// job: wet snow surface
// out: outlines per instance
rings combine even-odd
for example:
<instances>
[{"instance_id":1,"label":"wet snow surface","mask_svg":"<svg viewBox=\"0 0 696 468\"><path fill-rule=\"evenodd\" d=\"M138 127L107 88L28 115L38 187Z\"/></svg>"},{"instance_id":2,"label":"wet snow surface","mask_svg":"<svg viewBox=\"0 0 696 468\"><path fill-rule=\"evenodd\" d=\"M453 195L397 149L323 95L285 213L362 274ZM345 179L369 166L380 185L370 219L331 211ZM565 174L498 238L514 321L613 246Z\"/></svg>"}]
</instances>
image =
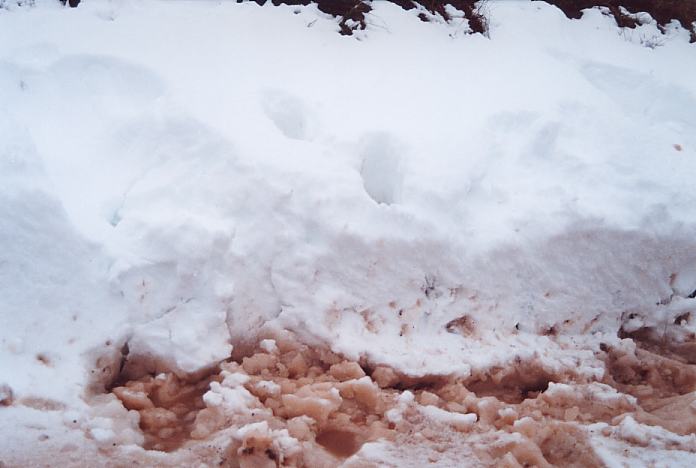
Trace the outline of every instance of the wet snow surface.
<instances>
[{"instance_id":1,"label":"wet snow surface","mask_svg":"<svg viewBox=\"0 0 696 468\"><path fill-rule=\"evenodd\" d=\"M0 9L0 451L4 465L131 463L173 465L200 463L251 466L404 466L480 464L687 465L696 463L696 370L696 47L676 22L661 33L654 23L624 31L597 8L572 21L556 8L541 2L488 2L489 37L468 33L466 18L422 23L418 9L406 11L388 2L373 2L366 29L341 37L337 21L316 8L209 2L91 1L69 10L56 2Z\"/></svg>"}]
</instances>

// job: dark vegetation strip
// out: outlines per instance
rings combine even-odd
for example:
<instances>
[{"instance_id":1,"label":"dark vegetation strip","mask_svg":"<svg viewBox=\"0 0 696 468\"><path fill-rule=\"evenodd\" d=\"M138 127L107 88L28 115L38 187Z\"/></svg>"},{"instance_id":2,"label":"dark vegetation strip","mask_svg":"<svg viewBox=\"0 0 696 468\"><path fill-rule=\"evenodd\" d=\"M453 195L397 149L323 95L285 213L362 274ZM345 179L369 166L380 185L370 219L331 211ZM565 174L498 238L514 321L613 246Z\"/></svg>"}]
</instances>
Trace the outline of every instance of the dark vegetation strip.
<instances>
[{"instance_id":1,"label":"dark vegetation strip","mask_svg":"<svg viewBox=\"0 0 696 468\"><path fill-rule=\"evenodd\" d=\"M640 22L622 12L620 7L624 7L629 13L648 12L662 29L673 20L677 20L684 28L690 31L691 43L696 42L696 0L532 0L536 1L545 1L561 9L568 18L575 19L581 18L583 9L595 7L606 7L620 27L635 28ZM339 18L340 34L351 35L355 29L366 29L365 14L372 10L371 0L270 0L275 5L307 5L314 2L320 11ZM421 6L432 14L440 16L448 22L451 18L445 6L450 5L465 14L473 33L486 33L487 23L485 16L481 13L479 6L485 4L487 0L480 2L476 0L387 0L408 10ZM82 0L60 0L75 8ZM265 4L268 0L237 0L238 2L253 1L261 5ZM429 21L428 16L421 12L418 17L424 21Z\"/></svg>"},{"instance_id":2,"label":"dark vegetation strip","mask_svg":"<svg viewBox=\"0 0 696 468\"><path fill-rule=\"evenodd\" d=\"M658 24L662 29L673 20L677 20L686 29L690 31L692 43L696 42L696 4L696 0L542 0L561 9L568 18L575 19L581 18L583 9L595 7L606 7L614 18L620 27L635 28L639 23L631 17L622 13L620 7L625 8L629 13L647 12Z\"/></svg>"},{"instance_id":3,"label":"dark vegetation strip","mask_svg":"<svg viewBox=\"0 0 696 468\"><path fill-rule=\"evenodd\" d=\"M319 10L323 12L339 18L340 33L344 35L352 35L354 29L366 29L365 14L372 10L371 0L271 0L272 4L277 5L283 4L288 5L307 5L311 3L316 3ZM486 33L486 25L484 17L479 14L476 6L477 0L387 0L407 10L413 9L420 5L433 14L439 15L447 21L451 19L445 8L448 4L463 12L468 19L473 33ZM269 0L251 0L261 5L265 4ZM422 14L418 17L423 21L429 21L426 15Z\"/></svg>"},{"instance_id":4,"label":"dark vegetation strip","mask_svg":"<svg viewBox=\"0 0 696 468\"><path fill-rule=\"evenodd\" d=\"M354 29L366 29L365 14L372 10L371 1L367 0L237 0L238 4L244 1L252 1L262 6L269 1L274 5L308 5L314 2L320 11L338 18L339 22L340 34L352 36ZM433 14L439 15L446 20L451 20L450 16L447 12L445 6L450 5L463 12L468 19L473 33L484 33L486 29L485 18L479 14L476 6L477 0L386 0L396 4L407 10L413 9L420 5ZM74 7L78 6L81 0L59 0L64 4ZM420 20L428 21L427 16L420 14Z\"/></svg>"}]
</instances>

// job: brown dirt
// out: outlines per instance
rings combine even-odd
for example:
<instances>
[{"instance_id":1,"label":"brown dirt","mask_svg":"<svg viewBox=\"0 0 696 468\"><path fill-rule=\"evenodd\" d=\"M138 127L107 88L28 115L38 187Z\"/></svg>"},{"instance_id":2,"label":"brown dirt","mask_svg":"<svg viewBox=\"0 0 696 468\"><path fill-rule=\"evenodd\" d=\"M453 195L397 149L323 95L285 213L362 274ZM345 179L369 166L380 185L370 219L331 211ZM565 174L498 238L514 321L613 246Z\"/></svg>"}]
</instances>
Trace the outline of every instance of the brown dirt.
<instances>
[{"instance_id":1,"label":"brown dirt","mask_svg":"<svg viewBox=\"0 0 696 468\"><path fill-rule=\"evenodd\" d=\"M261 422L267 425L227 439L222 466L335 466L345 460L361 460L360 449L367 441L388 440L400 446L432 451L432 460L466 448L481 466L603 466L588 440L587 424L599 422L615 425L628 415L645 424L661 426L677 434L696 434L696 420L692 416L696 398L696 366L642 349L604 347L600 354L608 369L602 382L583 382L571 371L555 374L536 362L521 362L505 368L496 368L464 378L452 376L409 377L385 366L372 366L346 359L322 347L310 347L296 341L288 332L273 335L277 346L259 345L233 360L222 364L218 373L188 383L169 372L156 377L147 375L117 384L112 390L126 408L139 412L146 448L170 451L209 442L220 432ZM211 395L232 392L246 401L244 408L228 409L203 394L212 387ZM291 449L279 442L285 435L295 439L300 448ZM515 432L523 437L509 438ZM466 415L476 415L472 421Z\"/></svg>"},{"instance_id":2,"label":"brown dirt","mask_svg":"<svg viewBox=\"0 0 696 468\"><path fill-rule=\"evenodd\" d=\"M635 28L639 24L633 17L622 13L620 6L632 13L647 12L656 20L659 26L664 28L671 20L676 20L691 33L691 42L696 42L696 28L693 24L696 20L696 0L533 0L542 1L557 6L568 18L579 19L582 15L582 10L595 7L606 7L615 19L619 27ZM368 0L271 0L274 5L305 5L316 3L320 11L339 18L340 34L352 36L354 29L366 29L365 15L373 9ZM387 0L408 10L420 5L432 14L440 15L446 21L452 20L445 7L449 5L464 13L469 22L472 32L486 34L488 29L486 16L481 12L481 6L486 4L478 0ZM78 6L81 0L59 0L64 4L74 7ZM418 17L424 21L429 21L428 17L421 13ZM263 5L268 0L250 0Z\"/></svg>"},{"instance_id":3,"label":"brown dirt","mask_svg":"<svg viewBox=\"0 0 696 468\"><path fill-rule=\"evenodd\" d=\"M341 34L346 35L351 35L354 29L366 29L365 14L372 10L370 2L362 0L315 0L311 2L307 0L272 0L274 5L284 4L291 5L306 5L310 3L316 3L320 11L330 14L340 19L339 25ZM479 0L387 0L400 6L406 10L414 9L419 4L432 14L440 15L445 21L451 21L451 17L446 10L446 6L449 5L464 13L468 20L473 33L487 33L487 23L485 18L480 12L476 4ZM351 26L346 23L351 19L357 26ZM253 0L259 3L264 4L266 0ZM419 16L424 21L428 21L427 16Z\"/></svg>"},{"instance_id":4,"label":"brown dirt","mask_svg":"<svg viewBox=\"0 0 696 468\"><path fill-rule=\"evenodd\" d=\"M696 21L696 0L542 0L556 6L563 11L568 18L579 19L582 15L582 10L599 6L608 8L620 27L635 28L637 24L634 19L622 13L618 7L623 7L631 13L646 12L650 14L662 28L673 20L678 20L683 27L691 32L691 42L696 42L696 28L692 23Z\"/></svg>"},{"instance_id":5,"label":"brown dirt","mask_svg":"<svg viewBox=\"0 0 696 468\"><path fill-rule=\"evenodd\" d=\"M449 21L453 18L447 13L446 6L449 5L464 13L469 22L469 25L473 33L477 33L486 34L488 29L487 20L479 8L477 4L485 4L477 0L390 0L406 10L414 9L416 5L420 5L433 14L440 15L445 21ZM422 21L428 21L427 17L421 14L419 17Z\"/></svg>"},{"instance_id":6,"label":"brown dirt","mask_svg":"<svg viewBox=\"0 0 696 468\"><path fill-rule=\"evenodd\" d=\"M271 0L275 6L282 4L289 5L307 5L311 3L316 3L319 10L323 12L331 15L339 19L339 27L341 35L352 35L355 29L359 29L364 30L366 27L365 16L372 8L369 3L362 0L314 0L313 2L309 0ZM252 0L259 4L264 4L268 0ZM349 23L351 20L353 24Z\"/></svg>"},{"instance_id":7,"label":"brown dirt","mask_svg":"<svg viewBox=\"0 0 696 468\"><path fill-rule=\"evenodd\" d=\"M275 5L307 5L314 2L319 10L339 19L339 30L341 35L352 35L354 30L359 29L363 31L366 27L365 14L372 10L371 2L366 0L270 0ZM478 0L388 0L408 10L415 8L417 3L433 14L437 14L447 21L452 20L444 6L450 5L463 12L468 19L473 33L487 33L487 20L480 12L476 4ZM59 0L64 4L68 4L72 7L77 7L81 0ZM261 5L265 4L269 0L249 0ZM428 21L428 17L420 16L423 21Z\"/></svg>"}]
</instances>

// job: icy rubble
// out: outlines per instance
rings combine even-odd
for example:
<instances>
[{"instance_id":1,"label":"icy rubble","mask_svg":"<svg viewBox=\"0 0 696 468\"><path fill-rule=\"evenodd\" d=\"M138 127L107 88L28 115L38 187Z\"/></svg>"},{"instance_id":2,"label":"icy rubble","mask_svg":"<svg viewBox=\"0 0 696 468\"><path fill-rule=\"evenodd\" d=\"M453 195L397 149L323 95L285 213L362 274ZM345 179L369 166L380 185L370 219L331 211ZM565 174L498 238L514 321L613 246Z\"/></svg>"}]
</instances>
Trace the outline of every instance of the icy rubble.
<instances>
[{"instance_id":1,"label":"icy rubble","mask_svg":"<svg viewBox=\"0 0 696 468\"><path fill-rule=\"evenodd\" d=\"M600 382L571 379L562 375L552 375L546 386L529 388L526 380L509 368L506 376L487 375L487 379L508 379L508 387L499 386L497 396L488 396L469 390L476 387L472 380L456 376L410 378L385 367L372 368L347 361L325 349L312 348L297 342L292 334L266 332L266 336L277 336L278 346L269 337L249 355L236 362L224 363L220 372L194 384L181 381L173 375L147 376L121 384L111 390L130 411L131 420L139 413L146 448L170 451L172 459L184 464L200 455L204 447L217 447L216 455L206 454L207 461L244 466L361 466L381 462L396 466L412 457L445 464L465 454L471 465L599 466L614 460L605 450L608 445L623 449L651 446L683 459L696 452L693 422L696 411L696 392L683 392L696 384L696 374L690 365L640 352L634 348L609 349L601 356L609 369ZM402 446L403 453L389 455L392 447ZM644 365L639 374L632 373L636 365ZM678 385L659 379L680 379ZM378 446L384 447L378 457L374 452ZM126 437L133 428L123 427Z\"/></svg>"}]
</instances>

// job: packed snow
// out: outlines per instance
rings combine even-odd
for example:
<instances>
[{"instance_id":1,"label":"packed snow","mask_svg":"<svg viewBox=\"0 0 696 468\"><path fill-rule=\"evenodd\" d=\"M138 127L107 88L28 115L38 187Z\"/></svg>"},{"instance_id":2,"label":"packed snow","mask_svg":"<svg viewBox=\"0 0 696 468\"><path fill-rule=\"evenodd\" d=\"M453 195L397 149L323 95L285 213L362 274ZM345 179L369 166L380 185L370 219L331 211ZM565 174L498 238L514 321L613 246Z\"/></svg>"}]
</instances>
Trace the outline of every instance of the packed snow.
<instances>
[{"instance_id":1,"label":"packed snow","mask_svg":"<svg viewBox=\"0 0 696 468\"><path fill-rule=\"evenodd\" d=\"M0 431L0 466L27 466L58 459L65 465L144 457L145 464L178 464L182 453L145 450L137 412L106 391L119 375L121 355L140 357L153 378L200 379L233 355L237 361L254 351L281 361L274 337L290 333L298 343L407 379L469 379L527 361L551 380L548 398L571 399L554 375L585 382L594 398L616 400L616 390L600 382L607 369L599 344L634 353L631 341L617 336L651 330L669 337L677 350L693 348L696 318L696 45L675 21L662 33L654 22L625 31L600 9L587 9L580 21L543 2L488 1L489 34L468 34L466 18L427 22L389 2L373 2L366 29L342 37L335 19L310 6L260 6L253 2L90 0L71 10L54 1L38 1L33 5L0 7ZM593 421L587 441L605 465L695 465L696 436L630 417ZM332 390L315 386L306 395L282 395L296 428L279 428L261 420L210 435L211 440L236 439L248 453L251 438L292 460L300 451L298 398L316 399L336 412L348 394L383 391L374 374L344 378L333 372ZM208 411L274 414L255 403L260 396L280 393L281 377L243 367L224 370L202 398ZM470 432L485 404L459 412L443 407L444 396L417 402L408 390L383 411L397 418L418 404L412 416ZM403 449L387 437L371 439L341 462L401 466L429 461L417 444ZM512 445L525 433L523 417L520 430L500 437ZM454 467L458 455L445 455L432 463ZM635 406L635 397L625 394L620 405Z\"/></svg>"}]
</instances>

